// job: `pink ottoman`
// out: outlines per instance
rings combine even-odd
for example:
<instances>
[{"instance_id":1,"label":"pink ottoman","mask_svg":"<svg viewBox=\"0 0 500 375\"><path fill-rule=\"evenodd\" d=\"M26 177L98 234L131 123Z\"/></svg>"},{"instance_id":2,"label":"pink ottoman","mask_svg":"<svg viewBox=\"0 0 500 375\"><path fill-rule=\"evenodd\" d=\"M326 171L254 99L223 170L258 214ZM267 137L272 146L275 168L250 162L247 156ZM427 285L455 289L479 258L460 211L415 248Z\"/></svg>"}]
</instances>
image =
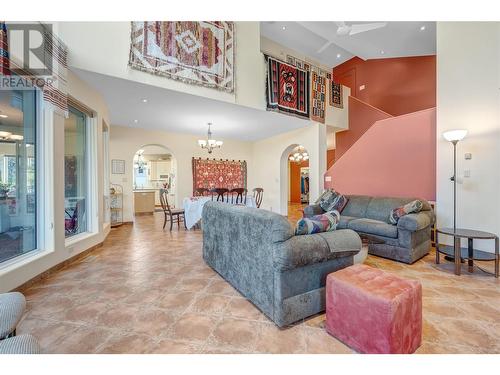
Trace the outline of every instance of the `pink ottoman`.
<instances>
[{"instance_id":1,"label":"pink ottoman","mask_svg":"<svg viewBox=\"0 0 500 375\"><path fill-rule=\"evenodd\" d=\"M326 331L357 351L365 353L412 353L420 346L422 334L422 293L421 284L417 281L402 279L378 269L359 264L328 274L326 285Z\"/></svg>"}]
</instances>

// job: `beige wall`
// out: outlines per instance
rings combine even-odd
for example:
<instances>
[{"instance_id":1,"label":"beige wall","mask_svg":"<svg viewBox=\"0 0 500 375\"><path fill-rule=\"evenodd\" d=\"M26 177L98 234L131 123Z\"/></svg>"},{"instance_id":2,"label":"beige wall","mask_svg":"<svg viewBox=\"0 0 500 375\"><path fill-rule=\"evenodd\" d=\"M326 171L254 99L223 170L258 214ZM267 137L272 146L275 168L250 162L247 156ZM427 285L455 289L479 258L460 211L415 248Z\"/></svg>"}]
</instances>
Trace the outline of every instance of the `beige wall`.
<instances>
[{"instance_id":1,"label":"beige wall","mask_svg":"<svg viewBox=\"0 0 500 375\"><path fill-rule=\"evenodd\" d=\"M468 136L457 145L457 226L488 231L500 234L500 58L500 22L438 22L437 27L437 195L438 226L451 226L453 222L453 185L449 178L453 173L453 146L441 136L444 131L454 129L468 129ZM486 250L493 251L492 241L487 242L478 242L477 246ZM464 160L464 155L468 152L472 153L472 160ZM470 170L470 178L464 178L464 170Z\"/></svg>"},{"instance_id":2,"label":"beige wall","mask_svg":"<svg viewBox=\"0 0 500 375\"><path fill-rule=\"evenodd\" d=\"M128 61L130 46L130 22L58 22L60 38L69 46L69 62L70 66L111 76L169 89L260 109L265 109L265 66L263 57L260 51L260 22L236 22L235 67L235 93L228 93L210 88L192 85L143 72L131 69L128 65Z\"/></svg>"},{"instance_id":3,"label":"beige wall","mask_svg":"<svg viewBox=\"0 0 500 375\"><path fill-rule=\"evenodd\" d=\"M248 175L247 181L249 190L254 187L253 174L252 143L221 138L224 144L220 150L216 150L210 155L198 146L197 141L200 137L193 135L160 131L138 129L121 126L112 126L110 137L110 159L116 159L125 160L125 175L111 174L111 182L122 185L124 190L124 221L133 221L133 156L143 145L159 145L165 147L170 151L177 162L176 200L175 207L182 207L182 198L192 196L192 157L233 159L247 161ZM214 133L215 138L218 139Z\"/></svg>"},{"instance_id":4,"label":"beige wall","mask_svg":"<svg viewBox=\"0 0 500 375\"><path fill-rule=\"evenodd\" d=\"M73 244L66 246L64 224L64 118L57 114L53 115L53 182L54 189L52 197L54 203L53 207L54 213L54 225L52 231L46 233L48 237L55 239L48 249L38 252L33 252L32 256L11 266L0 268L0 292L9 291L48 269L81 252L103 241L109 231L109 226L103 225L103 191L102 120L109 121L107 108L101 96L69 71L68 78L68 92L74 98L83 103L97 113L97 163L98 167L94 175L97 179L98 192L97 227L97 232ZM49 124L42 123L41 126L48 126Z\"/></svg>"}]
</instances>

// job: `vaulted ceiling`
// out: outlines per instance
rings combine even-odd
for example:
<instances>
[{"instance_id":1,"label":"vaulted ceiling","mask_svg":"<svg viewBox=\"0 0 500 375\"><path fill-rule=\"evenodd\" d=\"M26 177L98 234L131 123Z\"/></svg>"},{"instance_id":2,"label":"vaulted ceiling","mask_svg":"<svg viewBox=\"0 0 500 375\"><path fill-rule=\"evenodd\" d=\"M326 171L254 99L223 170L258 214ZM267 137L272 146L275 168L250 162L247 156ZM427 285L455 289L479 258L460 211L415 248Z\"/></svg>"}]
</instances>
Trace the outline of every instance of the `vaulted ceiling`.
<instances>
[{"instance_id":1,"label":"vaulted ceiling","mask_svg":"<svg viewBox=\"0 0 500 375\"><path fill-rule=\"evenodd\" d=\"M334 67L346 61L355 56L365 59L431 55L436 54L436 22L387 22L385 26L375 29L350 35L339 32L339 24L335 22L285 22L273 21L271 22L261 22L261 35L287 47L302 53L323 64ZM346 21L345 24L349 30L351 25L364 25L359 28L366 27L367 22Z\"/></svg>"}]
</instances>

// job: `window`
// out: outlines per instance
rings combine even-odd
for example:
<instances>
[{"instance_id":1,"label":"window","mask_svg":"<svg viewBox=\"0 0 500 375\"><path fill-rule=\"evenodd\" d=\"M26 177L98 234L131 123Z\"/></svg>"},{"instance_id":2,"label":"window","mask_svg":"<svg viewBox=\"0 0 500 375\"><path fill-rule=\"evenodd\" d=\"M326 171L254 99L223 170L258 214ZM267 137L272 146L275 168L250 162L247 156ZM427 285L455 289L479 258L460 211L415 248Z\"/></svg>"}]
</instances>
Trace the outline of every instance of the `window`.
<instances>
[{"instance_id":1,"label":"window","mask_svg":"<svg viewBox=\"0 0 500 375\"><path fill-rule=\"evenodd\" d=\"M0 90L0 263L32 251L37 248L36 204L36 90L13 90Z\"/></svg>"},{"instance_id":2,"label":"window","mask_svg":"<svg viewBox=\"0 0 500 375\"><path fill-rule=\"evenodd\" d=\"M88 174L87 143L88 145L87 117L84 113L74 108L70 107L69 112L69 116L65 121L65 130L64 134L65 146L65 158L64 162L65 182L65 234L67 238L81 233L87 232L88 226L87 216L89 183Z\"/></svg>"}]
</instances>

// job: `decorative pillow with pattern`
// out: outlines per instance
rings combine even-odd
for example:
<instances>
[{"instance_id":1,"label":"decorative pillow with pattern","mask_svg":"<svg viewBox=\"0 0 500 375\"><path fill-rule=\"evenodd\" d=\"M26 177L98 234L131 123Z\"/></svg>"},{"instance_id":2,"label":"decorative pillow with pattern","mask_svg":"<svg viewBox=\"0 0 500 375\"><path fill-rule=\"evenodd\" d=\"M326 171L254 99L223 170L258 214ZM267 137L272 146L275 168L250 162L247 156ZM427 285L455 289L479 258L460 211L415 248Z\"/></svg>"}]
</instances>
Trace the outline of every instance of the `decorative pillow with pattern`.
<instances>
[{"instance_id":1,"label":"decorative pillow with pattern","mask_svg":"<svg viewBox=\"0 0 500 375\"><path fill-rule=\"evenodd\" d=\"M323 193L321 198L318 203L319 205L323 210L323 211L327 212L331 211L331 207L333 206L334 201L336 198L338 194L337 193L334 189L328 189Z\"/></svg>"},{"instance_id":2,"label":"decorative pillow with pattern","mask_svg":"<svg viewBox=\"0 0 500 375\"><path fill-rule=\"evenodd\" d=\"M414 200L414 201L408 203L403 206L393 209L390 214L389 219L391 224L396 225L401 217L411 213L417 213L421 211L423 207L423 205L422 201L418 200Z\"/></svg>"},{"instance_id":3,"label":"decorative pillow with pattern","mask_svg":"<svg viewBox=\"0 0 500 375\"><path fill-rule=\"evenodd\" d=\"M309 218L303 218L297 221L295 232L296 235L304 235L332 231L336 230L338 223L340 220L340 213L337 211L331 211L320 215L316 215Z\"/></svg>"},{"instance_id":4,"label":"decorative pillow with pattern","mask_svg":"<svg viewBox=\"0 0 500 375\"><path fill-rule=\"evenodd\" d=\"M327 211L331 211L335 210L341 213L343 209L344 209L348 202L348 198L345 196L341 194L337 193L337 195L331 205Z\"/></svg>"}]
</instances>

